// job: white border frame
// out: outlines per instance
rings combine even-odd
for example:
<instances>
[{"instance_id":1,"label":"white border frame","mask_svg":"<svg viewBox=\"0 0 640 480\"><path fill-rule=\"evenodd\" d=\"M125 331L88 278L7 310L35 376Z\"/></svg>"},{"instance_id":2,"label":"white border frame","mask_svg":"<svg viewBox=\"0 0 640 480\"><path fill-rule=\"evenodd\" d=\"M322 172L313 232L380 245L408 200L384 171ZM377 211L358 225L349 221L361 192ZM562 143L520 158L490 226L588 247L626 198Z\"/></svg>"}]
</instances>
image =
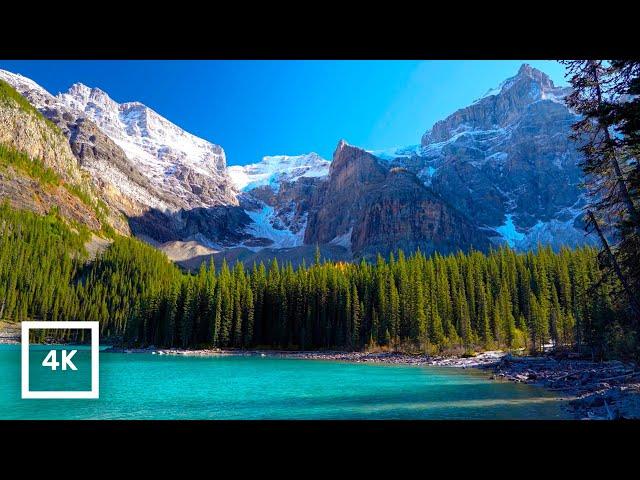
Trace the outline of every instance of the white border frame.
<instances>
[{"instance_id":1,"label":"white border frame","mask_svg":"<svg viewBox=\"0 0 640 480\"><path fill-rule=\"evenodd\" d=\"M23 321L21 324L21 363L22 399L99 399L99 322L95 321ZM91 333L91 391L29 391L29 331L32 329L89 329Z\"/></svg>"}]
</instances>

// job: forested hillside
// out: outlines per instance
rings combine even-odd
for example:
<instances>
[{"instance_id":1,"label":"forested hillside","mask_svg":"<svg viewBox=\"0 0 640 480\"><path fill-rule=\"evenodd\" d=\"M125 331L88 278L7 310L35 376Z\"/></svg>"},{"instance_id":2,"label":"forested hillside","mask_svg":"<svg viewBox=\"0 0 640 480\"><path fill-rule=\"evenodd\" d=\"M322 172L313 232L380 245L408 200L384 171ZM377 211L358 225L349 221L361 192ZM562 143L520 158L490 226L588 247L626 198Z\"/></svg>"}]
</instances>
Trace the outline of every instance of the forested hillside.
<instances>
[{"instance_id":1,"label":"forested hillside","mask_svg":"<svg viewBox=\"0 0 640 480\"><path fill-rule=\"evenodd\" d=\"M32 318L51 320L99 320L103 339L123 339L127 345L182 347L216 346L246 348L259 346L293 349L332 348L357 349L380 346L415 351L467 350L498 347L539 349L546 343L584 348L597 354L618 351L634 340L624 334L625 316L611 305L610 284L599 276L595 249L562 250L558 255L547 248L521 255L505 248L486 255L479 253L427 257L418 253L406 259L402 253L373 263L329 263L317 258L315 264L294 269L291 265L255 265L247 270L240 262L230 269L226 264L218 271L203 266L196 275L183 273L160 252L132 238L119 237L94 263L86 263L83 245L89 232L73 231L54 215L42 216L13 210L5 204L0 209L0 319L16 321Z\"/></svg>"},{"instance_id":2,"label":"forested hillside","mask_svg":"<svg viewBox=\"0 0 640 480\"><path fill-rule=\"evenodd\" d=\"M329 189L317 198L335 202L316 217L318 235L306 238L307 244L358 245L355 238L391 247L409 233L412 249L438 237L439 252L456 252L463 245L468 253L424 255L418 251L407 258L399 251L383 259L372 251L367 263L324 262L320 257L295 269L291 264L224 265L218 270L204 264L196 274L183 272L160 252L135 239L118 236L113 226L138 220L121 218L101 197L87 172L82 171L66 137L6 83L0 82L0 187L0 292L0 320L19 321L27 319L100 321L103 340L139 346L316 349L348 349L381 348L413 351L461 353L484 348L523 348L539 352L550 342L557 347L585 351L599 357L639 356L637 334L640 324L640 163L640 62L589 60L566 62L572 91L562 100L578 117L563 117L567 128L571 121L581 160L584 209L570 197L570 219L585 216L587 231L599 243L599 251L587 247L554 251L544 246L521 254L507 248L479 252L476 235L456 237L460 218L452 214L413 177L398 182L406 167L389 169L368 152L339 143L340 158L335 158L329 173L341 188ZM227 213L212 218L196 209L186 224L191 237L203 228L227 232ZM93 233L114 238L112 245L90 262L84 246ZM406 230L394 218L431 219L426 230ZM527 99L532 72L524 68L514 96ZM366 219L359 229L351 222L336 221L350 201L354 219ZM449 127L442 123L436 144L456 130L452 116ZM491 95L476 105L502 105L503 96ZM560 97L544 98L548 107L558 110ZM456 171L461 163L458 148L451 150ZM527 191L526 183L518 181L512 192ZM402 195L383 189L405 185ZM457 193L463 186L454 181L446 187ZM462 210L469 211L479 203L472 199ZM148 219L156 228L163 225L154 215ZM527 152L526 158L556 158ZM490 155L486 160L502 162L506 157ZM236 218L231 224L245 228L247 223ZM422 199L423 209L415 212L416 198ZM547 167L535 164L535 177ZM476 157L465 163L476 169Z\"/></svg>"}]
</instances>

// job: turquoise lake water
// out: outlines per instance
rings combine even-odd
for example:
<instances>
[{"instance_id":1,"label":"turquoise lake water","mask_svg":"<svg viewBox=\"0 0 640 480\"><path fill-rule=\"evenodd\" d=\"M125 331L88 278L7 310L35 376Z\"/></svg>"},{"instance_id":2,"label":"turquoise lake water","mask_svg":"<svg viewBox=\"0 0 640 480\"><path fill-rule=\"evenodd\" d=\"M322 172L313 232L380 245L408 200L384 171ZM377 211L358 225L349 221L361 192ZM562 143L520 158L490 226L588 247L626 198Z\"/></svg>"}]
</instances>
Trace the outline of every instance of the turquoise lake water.
<instances>
[{"instance_id":1,"label":"turquoise lake water","mask_svg":"<svg viewBox=\"0 0 640 480\"><path fill-rule=\"evenodd\" d=\"M559 419L565 417L558 402L549 392L537 387L488 380L485 373L469 369L361 364L326 361L227 356L214 358L107 353L100 353L100 398L96 400L24 400L20 398L20 347L16 345L0 345L0 419ZM90 352L81 350L72 358L79 371L56 372L55 388L75 389L79 385L85 385ZM51 371L40 366L46 351L32 349L30 356L31 390L49 390Z\"/></svg>"}]
</instances>

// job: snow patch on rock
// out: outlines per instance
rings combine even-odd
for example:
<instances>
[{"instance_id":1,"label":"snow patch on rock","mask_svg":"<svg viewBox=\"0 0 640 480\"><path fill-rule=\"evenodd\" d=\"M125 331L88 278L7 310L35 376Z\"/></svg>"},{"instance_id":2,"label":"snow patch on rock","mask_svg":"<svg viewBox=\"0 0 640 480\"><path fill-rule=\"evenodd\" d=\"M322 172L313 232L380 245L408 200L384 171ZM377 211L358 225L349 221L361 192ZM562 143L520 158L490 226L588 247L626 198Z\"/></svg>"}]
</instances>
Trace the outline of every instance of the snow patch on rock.
<instances>
[{"instance_id":1,"label":"snow patch on rock","mask_svg":"<svg viewBox=\"0 0 640 480\"><path fill-rule=\"evenodd\" d=\"M351 238L353 227L351 227L345 234L339 235L332 239L329 243L333 245L341 246L349 250L351 249L352 245Z\"/></svg>"},{"instance_id":2,"label":"snow patch on rock","mask_svg":"<svg viewBox=\"0 0 640 480\"><path fill-rule=\"evenodd\" d=\"M502 237L510 247L515 248L518 242L522 241L525 237L525 235L518 231L513 221L513 214L507 214L504 224L500 226L495 228L495 229Z\"/></svg>"},{"instance_id":3,"label":"snow patch on rock","mask_svg":"<svg viewBox=\"0 0 640 480\"><path fill-rule=\"evenodd\" d=\"M286 248L295 247L303 244L304 232L304 227L298 233L294 233L285 228L277 228L279 223L273 207L263 204L262 208L258 210L244 210L253 222L246 227L245 232L257 238L265 238L272 241L272 244L268 245L269 248Z\"/></svg>"},{"instance_id":4,"label":"snow patch on rock","mask_svg":"<svg viewBox=\"0 0 640 480\"><path fill-rule=\"evenodd\" d=\"M420 155L422 149L421 145L417 145L401 146L396 146L384 149L372 150L365 150L369 153L375 156L380 159L387 161L392 161L398 158L405 157L410 157L414 155Z\"/></svg>"}]
</instances>

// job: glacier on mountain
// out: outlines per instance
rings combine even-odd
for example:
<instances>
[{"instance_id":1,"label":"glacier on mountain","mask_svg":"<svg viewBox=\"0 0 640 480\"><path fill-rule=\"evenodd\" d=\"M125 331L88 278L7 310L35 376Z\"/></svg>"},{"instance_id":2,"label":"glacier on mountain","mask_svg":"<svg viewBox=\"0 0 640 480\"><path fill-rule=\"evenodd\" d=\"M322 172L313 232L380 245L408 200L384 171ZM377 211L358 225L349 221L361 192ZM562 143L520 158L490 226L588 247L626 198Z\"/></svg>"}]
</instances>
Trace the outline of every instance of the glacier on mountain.
<instances>
[{"instance_id":1,"label":"glacier on mountain","mask_svg":"<svg viewBox=\"0 0 640 480\"><path fill-rule=\"evenodd\" d=\"M278 191L280 182L285 181L292 182L303 177L322 177L327 176L330 162L322 158L317 154L312 152L308 154L293 156L286 155L266 156L260 162L243 166L237 165L227 167L229 174L236 188L241 191L249 191L261 186L271 186L274 191Z\"/></svg>"},{"instance_id":2,"label":"glacier on mountain","mask_svg":"<svg viewBox=\"0 0 640 480\"><path fill-rule=\"evenodd\" d=\"M248 225L245 231L256 238L262 238L270 240L272 243L267 246L270 248L289 248L299 246L303 244L304 234L304 227L297 233L292 232L284 226L279 225L279 221L274 211L273 207L263 204L261 209L255 210L244 210L251 219L252 223ZM253 250L259 250L265 247L247 247Z\"/></svg>"},{"instance_id":3,"label":"glacier on mountain","mask_svg":"<svg viewBox=\"0 0 640 480\"><path fill-rule=\"evenodd\" d=\"M410 157L413 155L420 155L422 149L421 145L417 144L418 145L400 146L396 146L388 148L373 150L364 150L382 160L391 161L397 158L402 157Z\"/></svg>"}]
</instances>

